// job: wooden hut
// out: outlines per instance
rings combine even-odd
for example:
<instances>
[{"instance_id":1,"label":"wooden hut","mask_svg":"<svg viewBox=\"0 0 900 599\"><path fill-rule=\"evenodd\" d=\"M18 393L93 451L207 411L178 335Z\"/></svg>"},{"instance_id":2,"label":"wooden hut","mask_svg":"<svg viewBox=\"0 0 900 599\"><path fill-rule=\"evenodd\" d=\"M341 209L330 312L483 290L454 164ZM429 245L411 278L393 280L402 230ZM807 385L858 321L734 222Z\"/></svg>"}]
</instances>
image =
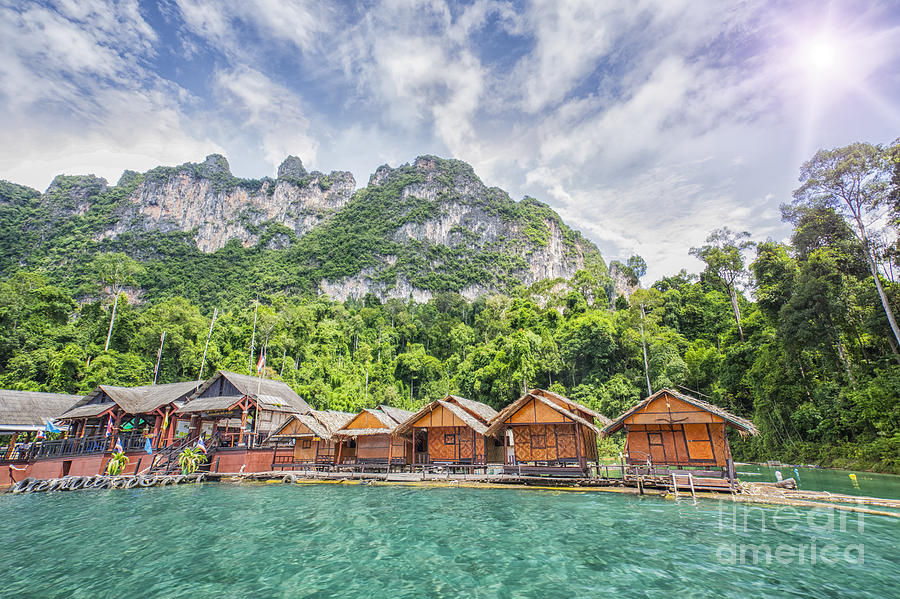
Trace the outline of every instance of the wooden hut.
<instances>
[{"instance_id":1,"label":"wooden hut","mask_svg":"<svg viewBox=\"0 0 900 599\"><path fill-rule=\"evenodd\" d=\"M394 432L394 436L408 436L413 442L412 463L459 465L485 464L489 461L502 461L503 454L494 437L484 437L489 425L498 413L486 404L451 395L429 403L398 426Z\"/></svg>"},{"instance_id":2,"label":"wooden hut","mask_svg":"<svg viewBox=\"0 0 900 599\"><path fill-rule=\"evenodd\" d=\"M202 384L176 413L179 418L190 418L188 437L194 437L200 434L218 438L218 447L255 447L283 423L286 416L293 414L305 414L311 411L310 406L284 382L266 379L220 370L211 378Z\"/></svg>"},{"instance_id":3,"label":"wooden hut","mask_svg":"<svg viewBox=\"0 0 900 599\"><path fill-rule=\"evenodd\" d=\"M586 473L590 462L598 460L597 442L599 430L594 422L609 423L609 419L586 407L558 394L540 389L533 389L499 412L486 432L486 435L503 436L506 452L505 461L506 471L515 472L573 474Z\"/></svg>"},{"instance_id":4,"label":"wooden hut","mask_svg":"<svg viewBox=\"0 0 900 599\"><path fill-rule=\"evenodd\" d=\"M337 457L337 448L338 442L334 437L334 433L350 421L355 415L351 413L335 411L319 411L313 410L306 414L292 414L265 440L275 447L275 466L282 468L301 466L325 467L334 465ZM291 449L290 453L285 454L278 449L285 446Z\"/></svg>"},{"instance_id":5,"label":"wooden hut","mask_svg":"<svg viewBox=\"0 0 900 599\"><path fill-rule=\"evenodd\" d=\"M375 409L363 409L333 435L341 440L338 448L337 464L403 465L408 464L412 461L412 441L393 435L397 427L412 416L412 412L389 406L382 405Z\"/></svg>"},{"instance_id":6,"label":"wooden hut","mask_svg":"<svg viewBox=\"0 0 900 599\"><path fill-rule=\"evenodd\" d=\"M652 474L667 474L677 470L702 469L706 475L713 474L734 480L734 471L726 428L733 428L742 435L757 435L758 431L751 421L735 416L713 404L667 389L662 389L638 403L602 430L602 436L609 436L624 428L626 436L625 457L630 466L647 466Z\"/></svg>"},{"instance_id":7,"label":"wooden hut","mask_svg":"<svg viewBox=\"0 0 900 599\"><path fill-rule=\"evenodd\" d=\"M164 447L172 438L175 428L168 426L172 415L197 388L196 380L177 383L128 387L100 385L60 416L60 420L70 426L69 438L96 439L101 445L110 439L121 438L125 451L139 451L144 449L146 437L150 437L154 448ZM112 431L110 437L105 436L107 430Z\"/></svg>"},{"instance_id":8,"label":"wooden hut","mask_svg":"<svg viewBox=\"0 0 900 599\"><path fill-rule=\"evenodd\" d=\"M62 414L82 398L74 395L10 390L0 390L0 436L9 437L5 445L0 447L0 460L8 460L13 458L17 448L17 441L21 438L33 437L37 432L45 428L48 422L56 421Z\"/></svg>"}]
</instances>

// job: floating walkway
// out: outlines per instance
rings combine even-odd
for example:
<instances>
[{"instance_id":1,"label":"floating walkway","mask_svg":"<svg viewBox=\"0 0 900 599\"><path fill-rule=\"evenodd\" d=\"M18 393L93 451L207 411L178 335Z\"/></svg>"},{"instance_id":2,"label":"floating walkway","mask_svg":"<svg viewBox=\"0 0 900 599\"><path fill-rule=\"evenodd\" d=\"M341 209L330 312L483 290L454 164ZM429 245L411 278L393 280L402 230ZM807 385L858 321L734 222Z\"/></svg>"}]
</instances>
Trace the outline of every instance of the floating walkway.
<instances>
[{"instance_id":1,"label":"floating walkway","mask_svg":"<svg viewBox=\"0 0 900 599\"><path fill-rule=\"evenodd\" d=\"M787 506L844 511L900 518L900 500L781 488L761 483L743 483L729 494L702 489L686 494L680 483L667 487L658 481L624 480L615 478L560 478L498 474L449 474L349 472L293 472L270 471L250 473L201 472L188 475L163 475L143 474L128 476L74 476L45 480L26 478L8 489L11 494L98 489L128 489L205 482L283 484L345 484L410 486L436 488L527 489L560 492L610 492L637 495L654 495L673 500L685 498L721 500L725 498L736 503Z\"/></svg>"}]
</instances>

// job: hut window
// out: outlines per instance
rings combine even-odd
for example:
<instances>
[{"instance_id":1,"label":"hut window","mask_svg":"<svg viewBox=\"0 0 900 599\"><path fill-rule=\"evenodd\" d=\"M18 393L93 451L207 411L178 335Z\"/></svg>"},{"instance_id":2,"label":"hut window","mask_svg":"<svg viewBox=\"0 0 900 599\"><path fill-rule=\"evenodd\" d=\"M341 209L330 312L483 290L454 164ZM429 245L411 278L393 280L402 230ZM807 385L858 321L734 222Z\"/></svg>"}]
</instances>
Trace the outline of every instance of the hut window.
<instances>
[{"instance_id":1,"label":"hut window","mask_svg":"<svg viewBox=\"0 0 900 599\"><path fill-rule=\"evenodd\" d=\"M301 449L306 449L311 448L311 440L307 438L306 438L302 440Z\"/></svg>"},{"instance_id":2,"label":"hut window","mask_svg":"<svg viewBox=\"0 0 900 599\"><path fill-rule=\"evenodd\" d=\"M444 435L444 444L447 445L455 445L456 443L456 435L452 433L449 433Z\"/></svg>"},{"instance_id":3,"label":"hut window","mask_svg":"<svg viewBox=\"0 0 900 599\"><path fill-rule=\"evenodd\" d=\"M531 434L531 444L533 448L546 448L546 435L542 434Z\"/></svg>"}]
</instances>

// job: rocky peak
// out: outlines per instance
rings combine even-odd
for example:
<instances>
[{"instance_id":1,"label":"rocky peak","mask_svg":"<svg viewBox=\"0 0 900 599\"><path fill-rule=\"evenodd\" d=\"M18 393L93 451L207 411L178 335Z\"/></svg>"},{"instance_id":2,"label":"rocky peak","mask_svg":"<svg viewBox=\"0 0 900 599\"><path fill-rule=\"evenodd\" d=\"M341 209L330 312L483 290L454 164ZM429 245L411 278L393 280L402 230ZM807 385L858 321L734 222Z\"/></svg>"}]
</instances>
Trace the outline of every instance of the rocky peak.
<instances>
[{"instance_id":1,"label":"rocky peak","mask_svg":"<svg viewBox=\"0 0 900 599\"><path fill-rule=\"evenodd\" d=\"M375 172L370 177L368 183L369 186L377 186L382 184L391 174L393 170L387 163L378 167Z\"/></svg>"},{"instance_id":2,"label":"rocky peak","mask_svg":"<svg viewBox=\"0 0 900 599\"><path fill-rule=\"evenodd\" d=\"M278 168L277 175L277 179L288 179L299 180L306 176L307 172L300 158L292 155L289 155L281 164Z\"/></svg>"},{"instance_id":3,"label":"rocky peak","mask_svg":"<svg viewBox=\"0 0 900 599\"><path fill-rule=\"evenodd\" d=\"M197 173L202 176L212 178L218 175L231 175L230 166L226 158L219 154L212 154L207 156L204 162L198 165Z\"/></svg>"}]
</instances>

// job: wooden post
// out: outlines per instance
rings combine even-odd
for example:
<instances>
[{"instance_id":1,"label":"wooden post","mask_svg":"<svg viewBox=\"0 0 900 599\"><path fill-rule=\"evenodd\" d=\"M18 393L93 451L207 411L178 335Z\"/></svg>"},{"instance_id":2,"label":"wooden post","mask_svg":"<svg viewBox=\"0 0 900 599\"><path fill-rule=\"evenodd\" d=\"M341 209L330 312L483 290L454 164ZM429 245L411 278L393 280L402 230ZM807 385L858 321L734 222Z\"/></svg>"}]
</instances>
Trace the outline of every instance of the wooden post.
<instances>
[{"instance_id":1,"label":"wooden post","mask_svg":"<svg viewBox=\"0 0 900 599\"><path fill-rule=\"evenodd\" d=\"M341 452L344 441L341 439L337 441L337 450L335 455L334 464L335 466L339 466L341 462Z\"/></svg>"},{"instance_id":2,"label":"wooden post","mask_svg":"<svg viewBox=\"0 0 900 599\"><path fill-rule=\"evenodd\" d=\"M416 427L411 427L412 435L412 465L411 470L414 470L416 463Z\"/></svg>"},{"instance_id":3,"label":"wooden post","mask_svg":"<svg viewBox=\"0 0 900 599\"><path fill-rule=\"evenodd\" d=\"M576 433L575 437L576 455L579 462L579 465L583 472L586 470L586 461L583 454L582 449L584 435L580 423L576 422L572 422Z\"/></svg>"},{"instance_id":4,"label":"wooden post","mask_svg":"<svg viewBox=\"0 0 900 599\"><path fill-rule=\"evenodd\" d=\"M3 459L5 460L9 460L13 452L18 435L18 431L12 433L12 435L10 439L8 447Z\"/></svg>"},{"instance_id":5,"label":"wooden post","mask_svg":"<svg viewBox=\"0 0 900 599\"><path fill-rule=\"evenodd\" d=\"M392 456L393 440L392 436L388 433L389 448L388 455L387 474L390 474Z\"/></svg>"}]
</instances>

